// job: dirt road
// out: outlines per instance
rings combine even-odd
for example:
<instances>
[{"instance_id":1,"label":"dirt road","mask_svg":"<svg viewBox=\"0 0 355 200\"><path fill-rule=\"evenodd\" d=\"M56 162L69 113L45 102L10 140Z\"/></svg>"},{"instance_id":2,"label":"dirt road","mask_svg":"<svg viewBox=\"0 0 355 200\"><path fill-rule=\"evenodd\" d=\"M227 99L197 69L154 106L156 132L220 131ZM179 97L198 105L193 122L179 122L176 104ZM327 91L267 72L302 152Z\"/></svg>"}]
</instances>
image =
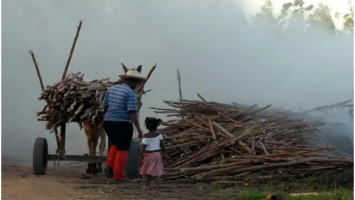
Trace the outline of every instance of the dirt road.
<instances>
[{"instance_id":1,"label":"dirt road","mask_svg":"<svg viewBox=\"0 0 355 200\"><path fill-rule=\"evenodd\" d=\"M16 165L2 165L2 199L15 200L36 200L40 199L57 200L74 200L79 199L94 200L117 199L121 200L128 199L133 199L137 200L142 199L199 199L221 199L210 194L203 185L190 185L164 184L159 188L153 189L150 191L142 191L142 181L135 181L122 185L113 185L108 183L108 180L101 175L93 176L87 176L83 174L84 170L84 166L71 163L58 167L53 172L53 163L46 176L39 176L33 175L31 167L24 167Z\"/></svg>"}]
</instances>

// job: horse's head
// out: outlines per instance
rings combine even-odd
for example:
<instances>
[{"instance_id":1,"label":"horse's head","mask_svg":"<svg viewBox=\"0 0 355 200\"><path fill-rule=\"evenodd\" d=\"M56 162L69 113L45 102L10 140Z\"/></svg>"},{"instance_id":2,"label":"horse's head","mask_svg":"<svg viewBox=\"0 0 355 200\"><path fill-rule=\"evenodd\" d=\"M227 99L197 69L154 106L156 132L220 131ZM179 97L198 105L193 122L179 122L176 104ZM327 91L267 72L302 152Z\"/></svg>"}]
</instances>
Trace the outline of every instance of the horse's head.
<instances>
[{"instance_id":1,"label":"horse's head","mask_svg":"<svg viewBox=\"0 0 355 200\"><path fill-rule=\"evenodd\" d=\"M140 109L142 105L142 103L141 99L142 95L144 92L143 87L139 87L139 84L138 86L136 86L139 88L134 90L136 94L136 98L138 109ZM131 72L134 71L138 72L138 74L140 74L142 69L142 65L140 65L136 68L129 69L122 63L121 62L124 71L125 73L126 74ZM120 79L115 83L118 84L123 83L123 81L124 80Z\"/></svg>"},{"instance_id":2,"label":"horse's head","mask_svg":"<svg viewBox=\"0 0 355 200\"><path fill-rule=\"evenodd\" d=\"M136 71L140 73L142 68L142 65L140 65L136 68L133 68L130 70L135 71ZM129 71L131 71L122 63L121 62L124 72L127 73Z\"/></svg>"}]
</instances>

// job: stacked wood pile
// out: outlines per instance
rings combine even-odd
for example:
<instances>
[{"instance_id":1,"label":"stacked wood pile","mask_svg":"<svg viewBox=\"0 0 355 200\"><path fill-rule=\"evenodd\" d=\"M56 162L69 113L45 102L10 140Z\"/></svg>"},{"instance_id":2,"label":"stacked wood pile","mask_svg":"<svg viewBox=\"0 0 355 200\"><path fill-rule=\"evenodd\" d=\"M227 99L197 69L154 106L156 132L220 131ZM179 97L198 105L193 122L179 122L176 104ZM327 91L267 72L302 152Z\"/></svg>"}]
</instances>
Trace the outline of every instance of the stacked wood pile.
<instances>
[{"instance_id":1,"label":"stacked wood pile","mask_svg":"<svg viewBox=\"0 0 355 200\"><path fill-rule=\"evenodd\" d=\"M42 120L47 121L47 129L53 131L59 126L64 123L68 123L73 121L78 122L93 121L97 118L103 118L104 111L100 105L104 98L108 88L114 84L114 83L107 81L110 79L108 78L97 80L93 80L89 82L84 81L83 76L85 75L80 72L76 73L72 73L66 76L66 78L52 85L47 86L43 91L38 99L46 101L46 104L41 112L37 112L37 114Z\"/></svg>"},{"instance_id":2,"label":"stacked wood pile","mask_svg":"<svg viewBox=\"0 0 355 200\"><path fill-rule=\"evenodd\" d=\"M152 108L157 113L162 113L179 118L170 122L163 128L158 130L163 134L168 153L165 170L164 179L192 178L206 180L234 179L251 174L257 175L256 178L262 176L263 180L276 177L297 178L314 173L320 173L332 170L341 170L346 168L353 167L353 158L343 158L317 152L323 150L333 149L336 147L326 147L310 148L306 146L307 142L312 136L312 132L320 130L320 127L310 126L304 119L287 119L288 111L277 109L268 109L271 105L258 109L256 105L250 107L234 103L229 105L213 102L208 102L199 95L202 101L182 100L178 102L172 101L164 101L170 108L166 109L160 108Z\"/></svg>"}]
</instances>

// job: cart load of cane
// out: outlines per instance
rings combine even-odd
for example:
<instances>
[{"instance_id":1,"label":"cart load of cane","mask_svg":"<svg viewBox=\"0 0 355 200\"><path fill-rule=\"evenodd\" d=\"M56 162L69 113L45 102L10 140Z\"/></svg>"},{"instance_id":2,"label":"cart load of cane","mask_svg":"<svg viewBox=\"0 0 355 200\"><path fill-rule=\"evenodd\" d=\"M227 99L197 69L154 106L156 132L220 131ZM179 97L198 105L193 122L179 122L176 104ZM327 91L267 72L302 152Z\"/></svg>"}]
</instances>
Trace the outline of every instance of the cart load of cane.
<instances>
[{"instance_id":1,"label":"cart load of cane","mask_svg":"<svg viewBox=\"0 0 355 200\"><path fill-rule=\"evenodd\" d=\"M164 179L178 179L187 178L197 180L239 180L246 177L250 181L265 181L276 178L285 178L289 179L333 171L338 171L353 168L353 158L340 157L320 151L336 149L332 146L315 147L310 145L311 139L315 137L314 132L319 131L321 127L310 125L305 119L291 119L287 117L288 110L272 109L271 105L260 108L256 106L247 106L236 103L230 104L225 104L207 101L199 95L202 101L183 100L179 101L164 101L171 108L152 108L157 113L161 113L178 118L167 123L165 128L158 129L164 136L167 152Z\"/></svg>"},{"instance_id":2,"label":"cart load of cane","mask_svg":"<svg viewBox=\"0 0 355 200\"><path fill-rule=\"evenodd\" d=\"M103 117L104 111L101 105L106 93L107 89L115 83L109 81L109 78L99 79L93 80L88 82L83 80L84 74L78 72L68 74L66 78L52 85L46 87L38 98L38 100L44 100L46 104L41 112L37 112L37 114L40 118L40 120L47 121L47 126L45 127L49 130L53 130L60 126L62 123L78 122L80 123L88 121L95 121L95 119Z\"/></svg>"}]
</instances>

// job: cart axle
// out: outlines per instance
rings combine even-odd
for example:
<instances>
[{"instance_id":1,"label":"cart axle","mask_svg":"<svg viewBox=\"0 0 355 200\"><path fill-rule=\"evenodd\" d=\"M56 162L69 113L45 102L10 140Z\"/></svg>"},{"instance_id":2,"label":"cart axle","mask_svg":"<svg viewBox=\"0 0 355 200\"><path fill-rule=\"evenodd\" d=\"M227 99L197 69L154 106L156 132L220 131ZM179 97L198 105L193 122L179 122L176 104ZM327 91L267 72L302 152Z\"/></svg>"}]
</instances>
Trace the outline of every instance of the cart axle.
<instances>
[{"instance_id":1,"label":"cart axle","mask_svg":"<svg viewBox=\"0 0 355 200\"><path fill-rule=\"evenodd\" d=\"M104 156L92 156L86 155L80 156L82 155L65 155L65 157L61 159L58 155L53 154L49 154L47 157L48 160L54 161L58 160L65 161L71 161L88 162L105 162L107 158Z\"/></svg>"}]
</instances>

